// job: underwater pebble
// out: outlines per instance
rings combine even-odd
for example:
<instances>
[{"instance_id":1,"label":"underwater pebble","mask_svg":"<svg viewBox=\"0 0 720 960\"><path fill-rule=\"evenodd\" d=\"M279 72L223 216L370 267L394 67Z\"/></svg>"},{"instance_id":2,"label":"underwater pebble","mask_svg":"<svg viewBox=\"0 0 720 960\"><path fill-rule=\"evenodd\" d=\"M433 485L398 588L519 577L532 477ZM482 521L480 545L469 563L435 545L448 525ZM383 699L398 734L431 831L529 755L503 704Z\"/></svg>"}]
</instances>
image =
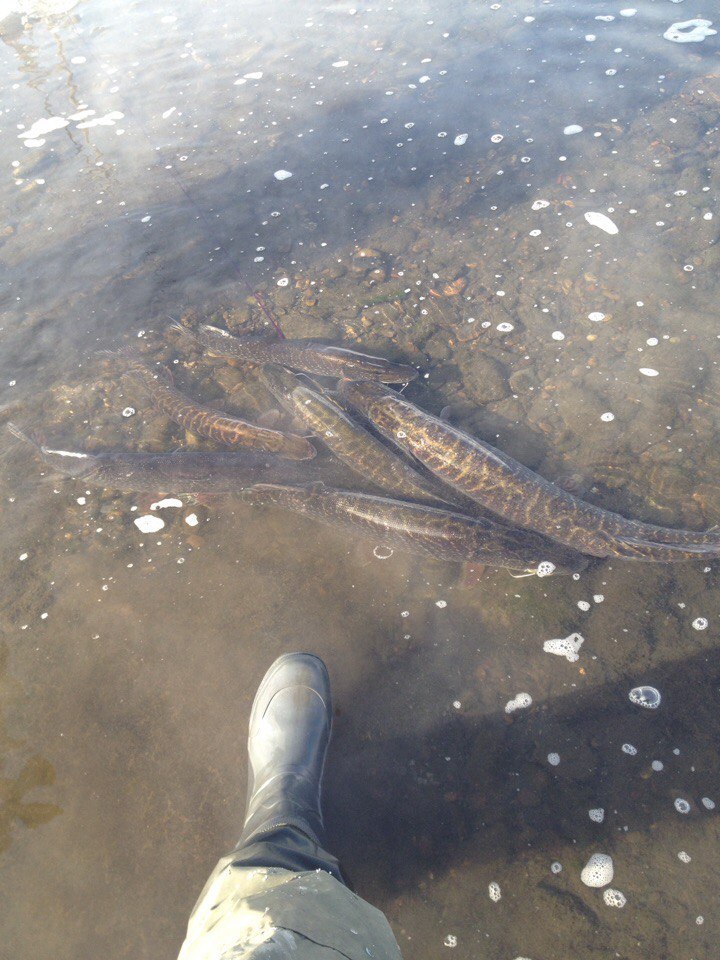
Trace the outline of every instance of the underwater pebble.
<instances>
[{"instance_id":1,"label":"underwater pebble","mask_svg":"<svg viewBox=\"0 0 720 960\"><path fill-rule=\"evenodd\" d=\"M282 169L275 171L273 175L275 179L279 181L283 181L292 177L292 172Z\"/></svg>"},{"instance_id":2,"label":"underwater pebble","mask_svg":"<svg viewBox=\"0 0 720 960\"><path fill-rule=\"evenodd\" d=\"M552 752L547 755L547 761L551 766L555 766L559 765L560 761L560 756L557 752Z\"/></svg>"},{"instance_id":3,"label":"underwater pebble","mask_svg":"<svg viewBox=\"0 0 720 960\"><path fill-rule=\"evenodd\" d=\"M143 533L153 533L159 531L165 526L165 522L159 517L151 515L144 515L134 519L134 523L139 530Z\"/></svg>"},{"instance_id":4,"label":"underwater pebble","mask_svg":"<svg viewBox=\"0 0 720 960\"><path fill-rule=\"evenodd\" d=\"M624 753L631 756L635 756L638 752L636 747L633 745L628 743L624 743L621 748Z\"/></svg>"},{"instance_id":5,"label":"underwater pebble","mask_svg":"<svg viewBox=\"0 0 720 960\"><path fill-rule=\"evenodd\" d=\"M652 368L639 368L639 372L643 375L649 377L655 377L659 375L658 371Z\"/></svg>"},{"instance_id":6,"label":"underwater pebble","mask_svg":"<svg viewBox=\"0 0 720 960\"><path fill-rule=\"evenodd\" d=\"M704 797L700 800L702 804L706 809L711 810L715 809L716 804L710 797Z\"/></svg>"},{"instance_id":7,"label":"underwater pebble","mask_svg":"<svg viewBox=\"0 0 720 960\"><path fill-rule=\"evenodd\" d=\"M198 516L194 513L190 513L185 519L185 523L192 527L198 526L199 521Z\"/></svg>"},{"instance_id":8,"label":"underwater pebble","mask_svg":"<svg viewBox=\"0 0 720 960\"><path fill-rule=\"evenodd\" d=\"M530 694L524 692L517 694L515 698L507 702L505 706L505 712L509 714L519 709L527 709L532 703L532 698Z\"/></svg>"},{"instance_id":9,"label":"underwater pebble","mask_svg":"<svg viewBox=\"0 0 720 960\"><path fill-rule=\"evenodd\" d=\"M626 898L622 892L616 889L608 888L603 893L603 900L607 906L618 908L623 908L627 902Z\"/></svg>"},{"instance_id":10,"label":"underwater pebble","mask_svg":"<svg viewBox=\"0 0 720 960\"><path fill-rule=\"evenodd\" d=\"M689 814L691 807L690 803L686 800L682 798L676 798L674 802L675 809L682 814Z\"/></svg>"},{"instance_id":11,"label":"underwater pebble","mask_svg":"<svg viewBox=\"0 0 720 960\"><path fill-rule=\"evenodd\" d=\"M489 897L493 902L497 902L501 899L502 895L500 885L494 881L489 884L488 889Z\"/></svg>"},{"instance_id":12,"label":"underwater pebble","mask_svg":"<svg viewBox=\"0 0 720 960\"><path fill-rule=\"evenodd\" d=\"M651 686L640 686L632 689L628 694L630 701L637 705L646 709L657 709L661 702L661 694L657 689Z\"/></svg>"},{"instance_id":13,"label":"underwater pebble","mask_svg":"<svg viewBox=\"0 0 720 960\"><path fill-rule=\"evenodd\" d=\"M588 886L597 888L606 886L611 883L614 875L613 861L609 855L601 853L595 853L589 859L587 863L581 872L581 879L584 884Z\"/></svg>"},{"instance_id":14,"label":"underwater pebble","mask_svg":"<svg viewBox=\"0 0 720 960\"><path fill-rule=\"evenodd\" d=\"M604 808L593 808L588 811L589 817L593 822L601 823L604 821L605 813Z\"/></svg>"},{"instance_id":15,"label":"underwater pebble","mask_svg":"<svg viewBox=\"0 0 720 960\"><path fill-rule=\"evenodd\" d=\"M706 629L708 625L708 620L703 617L697 617L692 623L692 627L696 630L701 631Z\"/></svg>"},{"instance_id":16,"label":"underwater pebble","mask_svg":"<svg viewBox=\"0 0 720 960\"><path fill-rule=\"evenodd\" d=\"M698 42L702 41L709 36L715 35L718 31L711 29L712 21L699 18L695 18L687 21L678 22L673 24L667 29L663 35L665 39L678 43Z\"/></svg>"},{"instance_id":17,"label":"underwater pebble","mask_svg":"<svg viewBox=\"0 0 720 960\"><path fill-rule=\"evenodd\" d=\"M544 652L566 657L569 662L576 662L579 658L579 652L580 648L584 642L584 638L578 633L573 633L565 638L548 640L544 642L543 647Z\"/></svg>"},{"instance_id":18,"label":"underwater pebble","mask_svg":"<svg viewBox=\"0 0 720 960\"><path fill-rule=\"evenodd\" d=\"M589 224L596 227L609 234L617 234L620 230L610 218L603 214L598 212L591 211L585 213L584 218Z\"/></svg>"},{"instance_id":19,"label":"underwater pebble","mask_svg":"<svg viewBox=\"0 0 720 960\"><path fill-rule=\"evenodd\" d=\"M687 863L691 862L691 856L684 851L680 851L677 856L682 862Z\"/></svg>"}]
</instances>

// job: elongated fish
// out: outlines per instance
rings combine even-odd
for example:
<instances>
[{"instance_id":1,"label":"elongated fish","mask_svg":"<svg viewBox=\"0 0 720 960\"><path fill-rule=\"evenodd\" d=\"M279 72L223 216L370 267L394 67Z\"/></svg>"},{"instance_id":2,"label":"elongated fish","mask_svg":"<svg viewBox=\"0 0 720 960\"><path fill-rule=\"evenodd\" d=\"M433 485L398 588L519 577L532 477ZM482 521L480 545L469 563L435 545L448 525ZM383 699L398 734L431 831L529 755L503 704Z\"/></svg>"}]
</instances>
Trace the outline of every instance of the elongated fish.
<instances>
[{"instance_id":1,"label":"elongated fish","mask_svg":"<svg viewBox=\"0 0 720 960\"><path fill-rule=\"evenodd\" d=\"M386 383L406 383L418 377L418 371L412 366L394 363L384 358L368 355L349 349L306 340L284 340L268 338L264 335L233 336L227 331L209 324L204 324L192 329L174 321L170 328L188 333L215 355L260 363L274 363L312 374L341 378L374 380Z\"/></svg>"},{"instance_id":2,"label":"elongated fish","mask_svg":"<svg viewBox=\"0 0 720 960\"><path fill-rule=\"evenodd\" d=\"M146 391L153 404L170 418L192 432L221 442L230 446L244 446L275 453L288 459L302 460L315 458L317 452L314 446L305 438L252 424L241 419L227 416L204 405L193 402L174 387L172 375L166 368L149 365L127 353L121 352L112 356L125 362L127 374Z\"/></svg>"},{"instance_id":3,"label":"elongated fish","mask_svg":"<svg viewBox=\"0 0 720 960\"><path fill-rule=\"evenodd\" d=\"M233 494L257 483L317 482L321 476L331 478L334 483L347 482L347 474L332 463L304 462L297 465L275 454L246 449L229 452L206 452L138 453L122 450L95 453L49 445L11 423L6 426L14 436L32 445L43 461L55 470L67 476L82 479L88 484L107 489L129 492L152 492Z\"/></svg>"},{"instance_id":4,"label":"elongated fish","mask_svg":"<svg viewBox=\"0 0 720 960\"><path fill-rule=\"evenodd\" d=\"M341 407L329 398L306 385L294 374L282 366L264 365L260 374L262 382L291 413L302 420L336 457L356 472L371 481L377 488L390 490L395 497L439 504L442 500L438 490L392 450L349 416Z\"/></svg>"},{"instance_id":5,"label":"elongated fish","mask_svg":"<svg viewBox=\"0 0 720 960\"><path fill-rule=\"evenodd\" d=\"M493 566L547 575L552 572L569 573L581 570L587 565L587 559L577 553L534 533L510 529L487 518L473 518L446 510L387 498L330 488L322 484L296 486L261 483L241 493L241 499L255 505L273 505L312 517L324 523L367 536L379 544L442 560L479 562Z\"/></svg>"},{"instance_id":6,"label":"elongated fish","mask_svg":"<svg viewBox=\"0 0 720 960\"><path fill-rule=\"evenodd\" d=\"M579 499L488 444L476 439L423 411L387 387L366 382L341 383L341 394L377 427L380 433L414 456L438 477L511 523L542 533L581 552L601 557L609 556L664 562L720 556L720 533L674 530L628 519Z\"/></svg>"}]
</instances>

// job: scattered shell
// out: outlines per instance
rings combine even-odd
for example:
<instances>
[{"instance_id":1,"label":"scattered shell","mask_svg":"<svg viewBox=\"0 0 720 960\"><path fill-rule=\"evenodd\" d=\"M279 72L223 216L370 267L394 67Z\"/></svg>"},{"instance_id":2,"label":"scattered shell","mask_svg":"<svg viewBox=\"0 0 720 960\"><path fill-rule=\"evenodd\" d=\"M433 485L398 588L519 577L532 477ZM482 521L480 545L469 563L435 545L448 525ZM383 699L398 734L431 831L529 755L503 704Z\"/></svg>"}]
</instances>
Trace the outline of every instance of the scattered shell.
<instances>
[{"instance_id":1,"label":"scattered shell","mask_svg":"<svg viewBox=\"0 0 720 960\"><path fill-rule=\"evenodd\" d=\"M590 819L594 822L601 823L604 821L605 813L604 808L593 808L588 811Z\"/></svg>"},{"instance_id":2,"label":"scattered shell","mask_svg":"<svg viewBox=\"0 0 720 960\"><path fill-rule=\"evenodd\" d=\"M488 889L489 897L493 902L497 902L501 899L502 895L500 885L494 881L489 884Z\"/></svg>"},{"instance_id":3,"label":"scattered shell","mask_svg":"<svg viewBox=\"0 0 720 960\"><path fill-rule=\"evenodd\" d=\"M563 133L568 136L573 135L579 134L583 131L583 127L577 124L572 124L567 126L563 129Z\"/></svg>"},{"instance_id":4,"label":"scattered shell","mask_svg":"<svg viewBox=\"0 0 720 960\"><path fill-rule=\"evenodd\" d=\"M701 631L706 629L708 625L708 620L703 617L697 617L692 623L692 627L696 630Z\"/></svg>"},{"instance_id":5,"label":"scattered shell","mask_svg":"<svg viewBox=\"0 0 720 960\"><path fill-rule=\"evenodd\" d=\"M659 375L658 371L652 368L647 368L639 368L639 372L643 375L649 377L655 377Z\"/></svg>"},{"instance_id":6,"label":"scattered shell","mask_svg":"<svg viewBox=\"0 0 720 960\"><path fill-rule=\"evenodd\" d=\"M291 178L293 174L289 171L282 169L275 171L274 176L275 180L282 181Z\"/></svg>"},{"instance_id":7,"label":"scattered shell","mask_svg":"<svg viewBox=\"0 0 720 960\"><path fill-rule=\"evenodd\" d=\"M584 218L589 224L596 227L609 234L617 234L619 230L615 223L607 216L598 212L591 211L585 213Z\"/></svg>"},{"instance_id":8,"label":"scattered shell","mask_svg":"<svg viewBox=\"0 0 720 960\"><path fill-rule=\"evenodd\" d=\"M158 501L151 504L150 509L154 511L160 509L171 507L176 508L180 508L184 505L181 500L177 498L169 497Z\"/></svg>"},{"instance_id":9,"label":"scattered shell","mask_svg":"<svg viewBox=\"0 0 720 960\"><path fill-rule=\"evenodd\" d=\"M677 798L674 802L675 809L682 814L687 814L691 811L691 806L689 802L685 799L681 798Z\"/></svg>"},{"instance_id":10,"label":"scattered shell","mask_svg":"<svg viewBox=\"0 0 720 960\"><path fill-rule=\"evenodd\" d=\"M136 409L131 406L126 406L122 411L122 416L125 418L130 418L136 414Z\"/></svg>"},{"instance_id":11,"label":"scattered shell","mask_svg":"<svg viewBox=\"0 0 720 960\"><path fill-rule=\"evenodd\" d=\"M461 146L466 143L468 138L468 133L463 133L465 134L460 134L455 137L454 142L454 146Z\"/></svg>"},{"instance_id":12,"label":"scattered shell","mask_svg":"<svg viewBox=\"0 0 720 960\"><path fill-rule=\"evenodd\" d=\"M556 752L552 752L547 755L547 759L548 763L552 766L558 766L560 763L560 755Z\"/></svg>"}]
</instances>

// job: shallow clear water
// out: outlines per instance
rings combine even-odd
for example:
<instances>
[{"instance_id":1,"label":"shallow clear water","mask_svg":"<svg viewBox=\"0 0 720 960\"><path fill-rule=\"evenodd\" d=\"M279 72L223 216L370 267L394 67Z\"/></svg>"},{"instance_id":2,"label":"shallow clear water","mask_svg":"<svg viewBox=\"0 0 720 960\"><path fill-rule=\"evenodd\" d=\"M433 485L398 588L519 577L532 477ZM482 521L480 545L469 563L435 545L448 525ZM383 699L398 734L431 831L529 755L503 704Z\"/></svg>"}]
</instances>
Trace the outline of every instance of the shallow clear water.
<instances>
[{"instance_id":1,"label":"shallow clear water","mask_svg":"<svg viewBox=\"0 0 720 960\"><path fill-rule=\"evenodd\" d=\"M424 374L406 395L489 441L604 507L671 526L707 527L719 522L718 165L718 36L680 45L662 37L675 20L713 16L712 5L639 0L635 11L606 3L455 2L382 5L250 3L118 4L89 2L25 6L0 22L2 205L0 232L0 415L73 448L175 449L197 442L154 412L94 354L130 342L177 364L177 381L192 394L250 417L273 405L252 371L209 360L164 332L168 316L216 317L234 327L264 323L255 290L289 337L319 336L418 364ZM7 956L173 958L189 911L213 864L238 835L245 791L244 742L249 705L262 672L283 651L309 648L325 658L332 674L337 716L325 796L329 832L358 892L387 912L406 958L625 957L712 958L718 941L718 820L702 799L718 801L718 565L600 563L578 579L513 579L504 571L481 570L470 587L458 566L401 554L379 561L370 544L303 518L222 501L164 509L162 531L142 535L132 522L154 498L101 491L53 474L8 434L1 456L0 876ZM594 852L610 853L626 906L617 910L579 877ZM578 632L584 639L575 662L543 651L544 643ZM661 691L660 708L646 711L628 699L630 689L644 684ZM508 715L504 705L525 691L533 704ZM618 229L611 235L585 218L603 213ZM70 122L42 134L32 125L51 117Z\"/></svg>"}]
</instances>

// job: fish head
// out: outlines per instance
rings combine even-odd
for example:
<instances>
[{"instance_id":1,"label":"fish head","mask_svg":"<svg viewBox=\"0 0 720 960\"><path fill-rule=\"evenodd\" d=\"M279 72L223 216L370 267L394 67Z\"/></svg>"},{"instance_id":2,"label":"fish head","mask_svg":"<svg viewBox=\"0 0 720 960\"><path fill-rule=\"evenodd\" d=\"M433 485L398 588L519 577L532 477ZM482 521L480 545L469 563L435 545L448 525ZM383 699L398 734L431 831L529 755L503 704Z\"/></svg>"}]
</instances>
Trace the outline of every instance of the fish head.
<instances>
[{"instance_id":1,"label":"fish head","mask_svg":"<svg viewBox=\"0 0 720 960\"><path fill-rule=\"evenodd\" d=\"M341 380L338 387L338 395L349 403L357 410L367 416L377 404L388 398L396 396L395 392L383 384L375 381L361 380L348 380Z\"/></svg>"},{"instance_id":2,"label":"fish head","mask_svg":"<svg viewBox=\"0 0 720 960\"><path fill-rule=\"evenodd\" d=\"M414 379L418 376L418 372L414 367L404 364L395 363L384 358L362 354L349 350L344 350L342 355L343 365L343 376L348 379L359 378L390 384L395 383L407 383Z\"/></svg>"}]
</instances>

